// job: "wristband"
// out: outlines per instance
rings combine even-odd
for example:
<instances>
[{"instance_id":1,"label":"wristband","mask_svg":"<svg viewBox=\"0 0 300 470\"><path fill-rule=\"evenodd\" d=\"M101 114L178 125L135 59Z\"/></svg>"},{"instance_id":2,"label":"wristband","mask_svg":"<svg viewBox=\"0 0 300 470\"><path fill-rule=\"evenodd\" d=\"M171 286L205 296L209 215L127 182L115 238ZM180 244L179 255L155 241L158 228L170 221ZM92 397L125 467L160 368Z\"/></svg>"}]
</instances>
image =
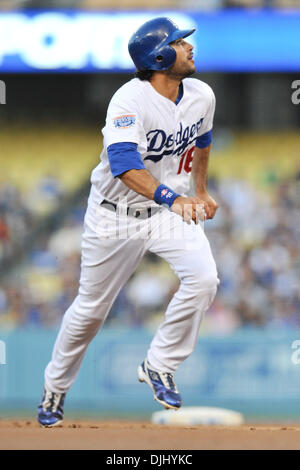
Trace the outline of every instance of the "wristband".
<instances>
[{"instance_id":1,"label":"wristband","mask_svg":"<svg viewBox=\"0 0 300 470\"><path fill-rule=\"evenodd\" d=\"M169 206L170 209L175 199L180 196L180 195L175 192L167 186L162 184L160 185L159 185L155 191L153 200L158 204L161 205L165 204Z\"/></svg>"}]
</instances>

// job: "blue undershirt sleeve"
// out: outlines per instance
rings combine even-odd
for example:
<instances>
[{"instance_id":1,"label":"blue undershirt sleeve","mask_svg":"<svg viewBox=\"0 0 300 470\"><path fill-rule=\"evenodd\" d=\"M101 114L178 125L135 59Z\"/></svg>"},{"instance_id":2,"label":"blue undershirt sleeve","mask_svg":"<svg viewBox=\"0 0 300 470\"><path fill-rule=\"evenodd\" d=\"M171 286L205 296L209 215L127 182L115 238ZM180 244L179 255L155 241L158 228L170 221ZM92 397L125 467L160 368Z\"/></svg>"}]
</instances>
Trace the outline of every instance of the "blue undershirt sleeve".
<instances>
[{"instance_id":1,"label":"blue undershirt sleeve","mask_svg":"<svg viewBox=\"0 0 300 470\"><path fill-rule=\"evenodd\" d=\"M196 138L196 147L201 148L205 148L209 146L211 144L212 140L212 129L204 134Z\"/></svg>"},{"instance_id":2,"label":"blue undershirt sleeve","mask_svg":"<svg viewBox=\"0 0 300 470\"><path fill-rule=\"evenodd\" d=\"M137 149L137 144L130 142L118 142L110 145L107 149L108 157L112 174L116 177L129 170L134 169L145 169L145 166Z\"/></svg>"}]
</instances>

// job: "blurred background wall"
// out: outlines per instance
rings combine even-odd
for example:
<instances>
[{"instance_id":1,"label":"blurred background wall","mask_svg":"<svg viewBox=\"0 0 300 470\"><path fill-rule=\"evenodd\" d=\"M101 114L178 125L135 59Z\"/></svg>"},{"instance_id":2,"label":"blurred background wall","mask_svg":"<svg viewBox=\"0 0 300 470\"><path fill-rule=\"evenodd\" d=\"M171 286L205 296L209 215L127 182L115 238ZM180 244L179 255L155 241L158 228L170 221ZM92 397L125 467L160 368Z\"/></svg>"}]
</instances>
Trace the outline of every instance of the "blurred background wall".
<instances>
[{"instance_id":1,"label":"blurred background wall","mask_svg":"<svg viewBox=\"0 0 300 470\"><path fill-rule=\"evenodd\" d=\"M33 413L43 385L43 370L50 357L53 342L63 314L77 293L80 264L80 240L89 187L90 172L99 161L107 105L114 92L134 75L123 42L143 20L144 16L170 16L196 26L195 48L199 71L195 76L213 87L217 99L213 148L211 153L209 187L220 207L214 220L206 222L205 227L218 267L221 282L217 296L203 322L196 352L182 366L177 378L187 405L229 406L255 417L300 417L298 400L300 381L296 341L300 336L300 244L300 134L300 106L292 102L293 84L300 76L300 0L276 0L194 1L164 0L147 2L136 0L100 1L0 1L0 79L6 84L6 104L0 105L0 337L6 347L6 361L0 359L0 408L3 413ZM69 400L69 408L83 413L98 412L141 415L157 408L136 381L135 372L178 284L177 278L161 259L148 255L118 297L104 328L91 346ZM97 23L92 36L79 24L80 14ZM72 33L63 35L67 26Z\"/></svg>"}]
</instances>

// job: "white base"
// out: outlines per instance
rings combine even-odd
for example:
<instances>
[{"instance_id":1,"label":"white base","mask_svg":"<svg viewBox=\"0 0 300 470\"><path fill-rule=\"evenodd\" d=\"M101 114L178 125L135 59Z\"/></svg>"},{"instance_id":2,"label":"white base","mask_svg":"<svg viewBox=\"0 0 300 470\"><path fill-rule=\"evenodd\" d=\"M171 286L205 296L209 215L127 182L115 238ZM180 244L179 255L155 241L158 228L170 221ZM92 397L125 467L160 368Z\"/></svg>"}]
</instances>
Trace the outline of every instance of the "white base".
<instances>
[{"instance_id":1,"label":"white base","mask_svg":"<svg viewBox=\"0 0 300 470\"><path fill-rule=\"evenodd\" d=\"M152 423L178 426L195 425L213 425L236 426L240 425L244 423L244 418L241 413L226 409L210 407L182 407L176 412L172 410L156 412L152 414Z\"/></svg>"}]
</instances>

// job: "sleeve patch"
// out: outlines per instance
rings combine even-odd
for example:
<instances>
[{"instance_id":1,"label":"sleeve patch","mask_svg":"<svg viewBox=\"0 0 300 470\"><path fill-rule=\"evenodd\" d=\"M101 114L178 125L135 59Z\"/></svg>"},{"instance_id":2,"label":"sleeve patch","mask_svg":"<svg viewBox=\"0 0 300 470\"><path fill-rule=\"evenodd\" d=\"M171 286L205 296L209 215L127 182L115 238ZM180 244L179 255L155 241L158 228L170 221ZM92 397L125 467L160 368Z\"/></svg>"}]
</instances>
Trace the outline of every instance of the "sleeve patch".
<instances>
[{"instance_id":1,"label":"sleeve patch","mask_svg":"<svg viewBox=\"0 0 300 470\"><path fill-rule=\"evenodd\" d=\"M124 129L128 128L131 126L135 125L136 121L136 115L132 114L126 114L128 115L123 115L115 117L113 120L113 121L115 128Z\"/></svg>"}]
</instances>

